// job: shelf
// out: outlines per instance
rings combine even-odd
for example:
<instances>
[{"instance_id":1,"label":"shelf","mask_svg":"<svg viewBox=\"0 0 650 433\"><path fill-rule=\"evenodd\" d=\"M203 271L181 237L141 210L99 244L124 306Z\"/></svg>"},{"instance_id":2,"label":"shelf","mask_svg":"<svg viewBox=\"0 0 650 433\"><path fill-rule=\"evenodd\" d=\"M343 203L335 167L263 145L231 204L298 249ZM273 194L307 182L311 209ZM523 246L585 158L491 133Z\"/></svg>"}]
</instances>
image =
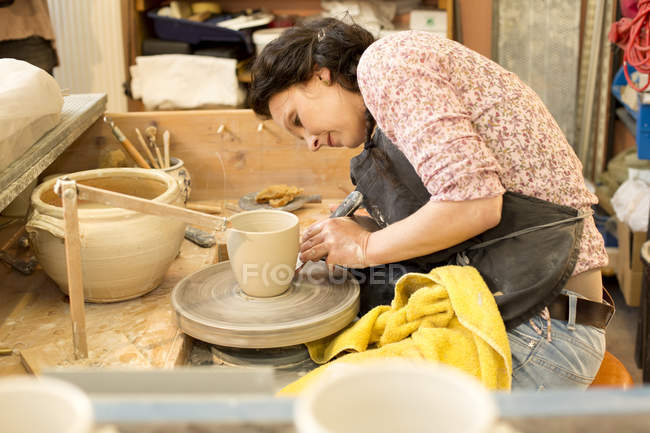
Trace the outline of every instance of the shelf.
<instances>
[{"instance_id":1,"label":"shelf","mask_svg":"<svg viewBox=\"0 0 650 433\"><path fill-rule=\"evenodd\" d=\"M19 158L0 173L0 209L3 209L22 192L29 183L33 181L87 129L105 112L107 98L105 94L81 94L65 96L59 124L47 133L33 145Z\"/></svg>"}]
</instances>

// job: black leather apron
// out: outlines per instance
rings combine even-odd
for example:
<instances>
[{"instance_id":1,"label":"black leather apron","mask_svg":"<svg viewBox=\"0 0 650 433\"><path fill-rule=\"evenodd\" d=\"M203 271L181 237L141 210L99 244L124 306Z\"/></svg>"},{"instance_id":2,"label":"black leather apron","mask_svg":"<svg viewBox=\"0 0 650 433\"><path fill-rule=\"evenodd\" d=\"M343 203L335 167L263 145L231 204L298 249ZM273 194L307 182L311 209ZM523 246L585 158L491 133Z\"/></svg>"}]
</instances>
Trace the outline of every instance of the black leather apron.
<instances>
[{"instance_id":1,"label":"black leather apron","mask_svg":"<svg viewBox=\"0 0 650 433\"><path fill-rule=\"evenodd\" d=\"M389 304L394 294L394 284L405 272L428 273L433 267L451 264L471 265L477 268L493 293L507 327L514 327L540 311L558 295L572 274L577 260L584 216L573 208L559 205L514 192L506 192L503 197L502 217L499 225L463 243L439 252L393 264L353 271L361 283L361 314L378 305ZM382 228L411 215L430 200L430 194L406 157L378 128L371 141L367 143L362 153L351 160L351 178L356 187L364 196L364 206L375 221ZM435 225L430 230L444 230L445 226Z\"/></svg>"}]
</instances>

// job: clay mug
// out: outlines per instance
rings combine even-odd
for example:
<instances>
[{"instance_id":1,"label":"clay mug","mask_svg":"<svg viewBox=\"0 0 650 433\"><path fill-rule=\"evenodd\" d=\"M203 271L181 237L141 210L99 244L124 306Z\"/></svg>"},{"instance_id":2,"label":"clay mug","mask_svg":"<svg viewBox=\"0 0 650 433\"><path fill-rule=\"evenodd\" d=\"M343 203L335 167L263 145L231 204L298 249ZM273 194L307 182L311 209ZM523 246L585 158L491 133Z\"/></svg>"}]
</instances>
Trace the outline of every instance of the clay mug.
<instances>
[{"instance_id":1,"label":"clay mug","mask_svg":"<svg viewBox=\"0 0 650 433\"><path fill-rule=\"evenodd\" d=\"M236 214L229 218L232 225L226 232L227 249L232 270L241 289L246 295L256 297L268 297L280 295L288 289L293 278L299 250L299 222L298 217L291 213L277 210L255 210Z\"/></svg>"},{"instance_id":2,"label":"clay mug","mask_svg":"<svg viewBox=\"0 0 650 433\"><path fill-rule=\"evenodd\" d=\"M391 433L398 432L421 433L437 432L454 433L486 433L493 430L497 414L496 406L488 390L476 379L458 369L443 365L424 361L393 358L385 358L380 360L371 360L361 363L334 363L299 396L294 407L294 422L298 433Z\"/></svg>"},{"instance_id":3,"label":"clay mug","mask_svg":"<svg viewBox=\"0 0 650 433\"><path fill-rule=\"evenodd\" d=\"M0 417L2 424L1 432L8 433L89 433L93 430L94 418L92 405L88 396L79 388L67 382L57 379L45 377L22 377L14 376L0 379Z\"/></svg>"}]
</instances>

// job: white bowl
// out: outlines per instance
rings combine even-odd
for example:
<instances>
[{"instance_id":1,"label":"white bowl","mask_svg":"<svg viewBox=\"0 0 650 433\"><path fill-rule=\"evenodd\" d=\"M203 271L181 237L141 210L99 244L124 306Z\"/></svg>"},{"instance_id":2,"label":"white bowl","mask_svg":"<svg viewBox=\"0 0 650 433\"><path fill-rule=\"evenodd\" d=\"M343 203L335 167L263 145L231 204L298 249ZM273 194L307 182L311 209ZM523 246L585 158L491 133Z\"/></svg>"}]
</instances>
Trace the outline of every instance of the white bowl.
<instances>
[{"instance_id":1,"label":"white bowl","mask_svg":"<svg viewBox=\"0 0 650 433\"><path fill-rule=\"evenodd\" d=\"M66 382L50 378L38 378L14 376L0 379L0 430L4 433L89 433L93 426L93 412L90 400L80 389Z\"/></svg>"},{"instance_id":2,"label":"white bowl","mask_svg":"<svg viewBox=\"0 0 650 433\"><path fill-rule=\"evenodd\" d=\"M493 426L497 411L489 392L474 378L458 370L444 365L398 359L389 359L356 364L334 363L318 381L299 396L295 409L294 420L298 433L393 433L398 432L421 433L427 432L446 433L485 433Z\"/></svg>"}]
</instances>

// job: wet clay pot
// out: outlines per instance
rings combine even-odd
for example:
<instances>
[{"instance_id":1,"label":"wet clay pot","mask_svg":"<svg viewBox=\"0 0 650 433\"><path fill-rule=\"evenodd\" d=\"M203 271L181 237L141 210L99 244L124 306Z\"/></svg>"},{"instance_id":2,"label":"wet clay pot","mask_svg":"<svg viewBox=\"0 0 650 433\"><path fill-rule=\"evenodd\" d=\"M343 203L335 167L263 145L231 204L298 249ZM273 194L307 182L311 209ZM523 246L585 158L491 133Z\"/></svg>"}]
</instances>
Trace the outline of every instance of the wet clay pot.
<instances>
[{"instance_id":1,"label":"wet clay pot","mask_svg":"<svg viewBox=\"0 0 650 433\"><path fill-rule=\"evenodd\" d=\"M255 210L236 214L230 217L231 227L226 232L227 249L230 261L231 268L240 287L246 295L254 297L268 297L280 295L287 290L293 278L299 251L299 221L297 216L289 212L272 210Z\"/></svg>"},{"instance_id":2,"label":"wet clay pot","mask_svg":"<svg viewBox=\"0 0 650 433\"><path fill-rule=\"evenodd\" d=\"M171 263L178 254L184 234L186 224L176 219L159 217L85 201L79 201L78 206L83 281L85 300L92 302L109 302L125 300L145 294L159 285ZM68 293L64 243L64 225L61 199L52 191L57 178L48 180L36 187L31 196L32 212L26 225L34 251L45 272L56 282L63 292ZM182 205L183 197L176 181L173 177L159 171L134 168L108 168L74 173L66 175L78 183L168 204Z\"/></svg>"},{"instance_id":3,"label":"wet clay pot","mask_svg":"<svg viewBox=\"0 0 650 433\"><path fill-rule=\"evenodd\" d=\"M184 162L180 159L171 156L170 161L170 167L161 169L157 169L163 172L168 174L176 179L177 181L183 197L183 202L186 203L189 199L191 191L191 178L189 173L184 165Z\"/></svg>"}]
</instances>

